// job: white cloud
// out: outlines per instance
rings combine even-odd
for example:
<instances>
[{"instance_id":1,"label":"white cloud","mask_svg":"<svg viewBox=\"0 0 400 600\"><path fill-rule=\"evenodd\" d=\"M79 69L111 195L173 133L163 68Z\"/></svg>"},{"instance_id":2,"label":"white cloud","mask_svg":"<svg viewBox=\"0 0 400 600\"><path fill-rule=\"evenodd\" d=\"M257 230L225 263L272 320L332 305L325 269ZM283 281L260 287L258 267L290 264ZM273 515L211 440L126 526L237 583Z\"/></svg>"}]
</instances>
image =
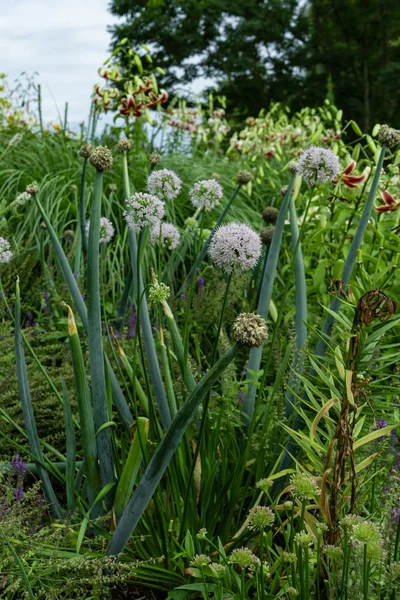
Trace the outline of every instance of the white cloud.
<instances>
[{"instance_id":1,"label":"white cloud","mask_svg":"<svg viewBox=\"0 0 400 600\"><path fill-rule=\"evenodd\" d=\"M87 117L91 94L93 86L99 79L96 71L107 57L110 37L106 27L118 21L108 11L109 0L8 0L7 9L0 13L0 53L2 57L1 70L7 73L10 84L25 70L28 74L39 72L38 82L42 84L43 108L44 122L57 120L57 108L63 114L65 102L69 103L69 117L72 122L79 122Z\"/></svg>"}]
</instances>

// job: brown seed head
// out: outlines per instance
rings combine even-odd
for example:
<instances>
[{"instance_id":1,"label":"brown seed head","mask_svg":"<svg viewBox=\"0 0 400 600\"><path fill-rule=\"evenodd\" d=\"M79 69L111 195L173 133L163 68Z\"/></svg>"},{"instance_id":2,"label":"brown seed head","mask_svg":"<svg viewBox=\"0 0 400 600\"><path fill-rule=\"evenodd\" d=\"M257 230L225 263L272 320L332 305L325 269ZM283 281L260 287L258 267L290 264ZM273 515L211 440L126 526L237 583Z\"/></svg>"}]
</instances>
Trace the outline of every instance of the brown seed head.
<instances>
[{"instance_id":1,"label":"brown seed head","mask_svg":"<svg viewBox=\"0 0 400 600\"><path fill-rule=\"evenodd\" d=\"M128 139L124 138L122 139L120 139L117 144L117 147L121 152L126 153L131 149L131 143Z\"/></svg>"},{"instance_id":2,"label":"brown seed head","mask_svg":"<svg viewBox=\"0 0 400 600\"><path fill-rule=\"evenodd\" d=\"M93 150L93 146L90 144L85 144L80 148L79 152L81 156L85 158L89 158Z\"/></svg>"},{"instance_id":3,"label":"brown seed head","mask_svg":"<svg viewBox=\"0 0 400 600\"><path fill-rule=\"evenodd\" d=\"M95 147L89 157L89 162L95 167L98 172L106 171L111 169L113 164L113 160L112 155L110 151L107 147L103 146Z\"/></svg>"},{"instance_id":4,"label":"brown seed head","mask_svg":"<svg viewBox=\"0 0 400 600\"><path fill-rule=\"evenodd\" d=\"M161 160L161 156L159 153L155 152L154 152L149 155L149 161L151 165L152 166L156 166Z\"/></svg>"},{"instance_id":5,"label":"brown seed head","mask_svg":"<svg viewBox=\"0 0 400 600\"><path fill-rule=\"evenodd\" d=\"M390 127L385 124L380 127L378 134L378 139L381 143L386 145L390 149L395 147L400 144L400 131Z\"/></svg>"},{"instance_id":6,"label":"brown seed head","mask_svg":"<svg viewBox=\"0 0 400 600\"><path fill-rule=\"evenodd\" d=\"M236 319L233 326L233 332L235 341L239 344L247 347L254 348L258 347L264 344L268 336L268 329L265 320L260 315L253 313L241 313Z\"/></svg>"}]
</instances>

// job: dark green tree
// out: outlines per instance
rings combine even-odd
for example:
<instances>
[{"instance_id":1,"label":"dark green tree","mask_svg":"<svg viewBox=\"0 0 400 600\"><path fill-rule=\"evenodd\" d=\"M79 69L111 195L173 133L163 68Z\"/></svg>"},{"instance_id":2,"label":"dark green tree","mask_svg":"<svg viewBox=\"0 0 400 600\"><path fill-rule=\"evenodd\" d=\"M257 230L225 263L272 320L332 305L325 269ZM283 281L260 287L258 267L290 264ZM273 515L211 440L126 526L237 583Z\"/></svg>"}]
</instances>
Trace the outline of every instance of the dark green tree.
<instances>
[{"instance_id":1,"label":"dark green tree","mask_svg":"<svg viewBox=\"0 0 400 600\"><path fill-rule=\"evenodd\" d=\"M211 78L226 97L230 114L235 110L239 118L256 114L272 100L292 101L299 94L295 82L301 83L303 75L297 67L295 55L303 49L309 22L299 14L299 0L111 0L111 10L113 14L125 17L125 22L111 28L114 48L126 36L134 47L144 43L150 45L155 63L163 68L167 74L161 84L168 89L178 89L199 77Z\"/></svg>"},{"instance_id":2,"label":"dark green tree","mask_svg":"<svg viewBox=\"0 0 400 600\"><path fill-rule=\"evenodd\" d=\"M114 48L126 36L134 47L144 43L150 45L155 63L167 71L162 85L170 91L184 92L184 85L200 77L211 78L226 97L230 117L235 116L239 121L267 107L271 101L281 101L295 111L305 105L319 106L329 94L343 111L346 118L355 120L368 132L376 122L387 122L393 126L400 126L400 15L399 0L111 0L111 13L125 18L124 22L111 28Z\"/></svg>"},{"instance_id":3,"label":"dark green tree","mask_svg":"<svg viewBox=\"0 0 400 600\"><path fill-rule=\"evenodd\" d=\"M361 124L365 131L370 131L376 122L387 122L394 126L400 126L400 3L396 0L312 0L309 12L311 32L309 54L310 59L306 66L307 72L307 79L315 92L320 81L320 93L314 98L318 102L324 100L327 80L331 81L336 102L344 111L347 118L353 118Z\"/></svg>"}]
</instances>

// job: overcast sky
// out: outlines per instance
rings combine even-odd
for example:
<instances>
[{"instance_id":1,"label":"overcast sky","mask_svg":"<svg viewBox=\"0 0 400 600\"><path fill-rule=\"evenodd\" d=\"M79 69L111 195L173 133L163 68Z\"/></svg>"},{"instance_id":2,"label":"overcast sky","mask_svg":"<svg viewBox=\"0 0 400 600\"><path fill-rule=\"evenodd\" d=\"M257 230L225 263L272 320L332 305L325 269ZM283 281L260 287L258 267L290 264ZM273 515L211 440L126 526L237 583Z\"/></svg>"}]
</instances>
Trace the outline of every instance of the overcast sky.
<instances>
[{"instance_id":1,"label":"overcast sky","mask_svg":"<svg viewBox=\"0 0 400 600\"><path fill-rule=\"evenodd\" d=\"M119 22L107 9L110 0L0 0L0 54L0 71L7 74L10 87L15 86L14 81L24 71L31 75L36 71L40 74L35 80L42 85L43 108L43 119L45 123L58 122L58 111L63 115L66 101L69 106L69 122L78 123L87 119L90 106L90 95L95 83L102 81L96 72L107 57L110 40L110 35L107 31L107 26ZM190 87L195 91L200 91L204 84L200 81Z\"/></svg>"},{"instance_id":2,"label":"overcast sky","mask_svg":"<svg viewBox=\"0 0 400 600\"><path fill-rule=\"evenodd\" d=\"M9 85L13 87L13 81L24 71L30 74L36 71L40 74L36 80L42 84L43 108L43 117L45 122L55 122L58 118L57 108L63 114L66 100L68 101L70 120L77 123L87 118L90 104L90 96L93 86L99 79L96 71L107 57L110 36L107 32L107 26L118 21L106 10L110 0L0 0L0 5L3 9L0 13L0 70L8 75Z\"/></svg>"}]
</instances>

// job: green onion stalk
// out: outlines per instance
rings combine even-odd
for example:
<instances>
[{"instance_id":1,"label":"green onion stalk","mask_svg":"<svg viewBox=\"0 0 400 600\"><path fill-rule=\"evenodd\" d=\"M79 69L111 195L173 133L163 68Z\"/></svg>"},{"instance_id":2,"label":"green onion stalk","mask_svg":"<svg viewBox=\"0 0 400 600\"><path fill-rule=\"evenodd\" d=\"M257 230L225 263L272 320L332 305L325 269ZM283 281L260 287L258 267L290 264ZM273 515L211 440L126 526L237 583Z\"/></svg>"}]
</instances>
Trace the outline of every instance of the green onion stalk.
<instances>
[{"instance_id":1,"label":"green onion stalk","mask_svg":"<svg viewBox=\"0 0 400 600\"><path fill-rule=\"evenodd\" d=\"M77 283L57 235L37 196L38 195L34 195L34 199L51 239L54 251L75 306L80 318L86 332L88 331L88 320L87 309L80 290ZM123 425L126 431L130 434L133 418L115 374L107 357L105 357L107 368L111 383L113 399L114 403Z\"/></svg>"},{"instance_id":2,"label":"green onion stalk","mask_svg":"<svg viewBox=\"0 0 400 600\"><path fill-rule=\"evenodd\" d=\"M92 413L92 405L81 345L73 313L71 307L64 303L62 304L68 309L68 333L74 373L75 385L81 429L81 439L86 469L89 506L92 506L100 490L100 478L98 470L98 454L96 440L95 426ZM101 505L95 504L93 518L101 515Z\"/></svg>"},{"instance_id":3,"label":"green onion stalk","mask_svg":"<svg viewBox=\"0 0 400 600\"><path fill-rule=\"evenodd\" d=\"M105 148L98 147L92 153L90 157L92 163L96 169L92 200L88 245L87 264L87 305L89 358L95 426L97 433L97 447L102 485L103 487L115 481L114 470L113 451L110 428L106 425L111 419L108 406L103 344L101 313L100 278L99 272L100 266L100 255L99 248L102 188L104 168L100 160L94 162L94 153L103 159ZM108 504L111 500L111 495L109 494L106 501Z\"/></svg>"},{"instance_id":4,"label":"green onion stalk","mask_svg":"<svg viewBox=\"0 0 400 600\"><path fill-rule=\"evenodd\" d=\"M273 287L282 240L284 227L292 193L295 177L294 173L291 178L281 206L276 224L274 233L264 270L263 277L257 311L264 319L267 315L272 295ZM263 347L260 347L251 349L247 368L248 390L243 405L243 422L246 428L250 428L253 420L256 395L256 386L250 381L252 374L257 373L260 369Z\"/></svg>"},{"instance_id":5,"label":"green onion stalk","mask_svg":"<svg viewBox=\"0 0 400 600\"><path fill-rule=\"evenodd\" d=\"M135 297L137 302L140 300L140 307L138 303L139 321L142 329L144 345L147 358L149 371L160 416L162 427L167 430L171 422L171 415L167 397L162 378L156 350L153 336L146 296L143 292L144 288L142 276L138 271L139 262L138 259L138 244L136 234L133 230L129 228L128 233L129 246L131 259L131 266L133 273L133 280ZM124 194L125 198L130 198L130 187L128 173L127 157L124 151L122 157Z\"/></svg>"},{"instance_id":6,"label":"green onion stalk","mask_svg":"<svg viewBox=\"0 0 400 600\"><path fill-rule=\"evenodd\" d=\"M202 401L210 391L212 387L239 352L240 348L239 344L234 344L210 369L192 392L188 396L185 402L179 410L156 450L143 475L117 526L106 555L117 555L123 552L140 520L175 453L186 430Z\"/></svg>"}]
</instances>

